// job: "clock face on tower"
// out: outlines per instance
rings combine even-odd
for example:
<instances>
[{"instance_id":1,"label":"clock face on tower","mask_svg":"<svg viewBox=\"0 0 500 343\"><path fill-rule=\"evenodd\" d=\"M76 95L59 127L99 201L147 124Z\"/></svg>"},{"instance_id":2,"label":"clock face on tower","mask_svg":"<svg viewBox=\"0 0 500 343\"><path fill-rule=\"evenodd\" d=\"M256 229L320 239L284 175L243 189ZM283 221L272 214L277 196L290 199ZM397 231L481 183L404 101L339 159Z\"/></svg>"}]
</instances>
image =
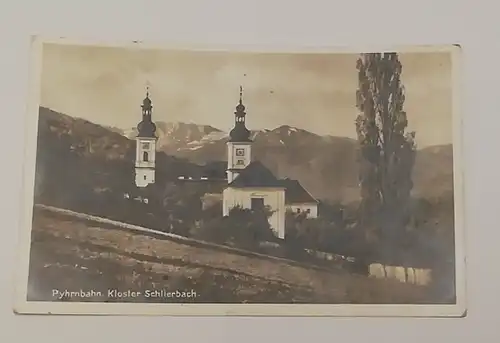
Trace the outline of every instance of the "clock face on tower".
<instances>
[{"instance_id":1,"label":"clock face on tower","mask_svg":"<svg viewBox=\"0 0 500 343\"><path fill-rule=\"evenodd\" d=\"M150 146L150 143L143 143L142 145L142 149L147 150L149 150Z\"/></svg>"},{"instance_id":2,"label":"clock face on tower","mask_svg":"<svg viewBox=\"0 0 500 343\"><path fill-rule=\"evenodd\" d=\"M244 149L240 148L237 148L236 151L236 156L244 156Z\"/></svg>"}]
</instances>

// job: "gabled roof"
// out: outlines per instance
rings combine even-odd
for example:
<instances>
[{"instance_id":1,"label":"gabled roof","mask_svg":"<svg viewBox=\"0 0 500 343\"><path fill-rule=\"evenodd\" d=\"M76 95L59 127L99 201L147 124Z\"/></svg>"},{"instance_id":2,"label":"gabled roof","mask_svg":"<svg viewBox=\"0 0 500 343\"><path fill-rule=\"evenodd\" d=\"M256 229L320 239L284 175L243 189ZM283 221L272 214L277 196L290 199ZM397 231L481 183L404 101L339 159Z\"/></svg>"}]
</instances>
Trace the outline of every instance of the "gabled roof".
<instances>
[{"instance_id":1,"label":"gabled roof","mask_svg":"<svg viewBox=\"0 0 500 343\"><path fill-rule=\"evenodd\" d=\"M275 177L273 173L268 169L259 161L253 161L244 169L241 172L228 186L237 188L258 187L263 187L284 188L283 183Z\"/></svg>"},{"instance_id":2,"label":"gabled roof","mask_svg":"<svg viewBox=\"0 0 500 343\"><path fill-rule=\"evenodd\" d=\"M303 203L317 203L318 201L311 196L311 194L306 191L300 183L299 181L291 179L282 179L281 182L285 188L285 200L286 204Z\"/></svg>"}]
</instances>

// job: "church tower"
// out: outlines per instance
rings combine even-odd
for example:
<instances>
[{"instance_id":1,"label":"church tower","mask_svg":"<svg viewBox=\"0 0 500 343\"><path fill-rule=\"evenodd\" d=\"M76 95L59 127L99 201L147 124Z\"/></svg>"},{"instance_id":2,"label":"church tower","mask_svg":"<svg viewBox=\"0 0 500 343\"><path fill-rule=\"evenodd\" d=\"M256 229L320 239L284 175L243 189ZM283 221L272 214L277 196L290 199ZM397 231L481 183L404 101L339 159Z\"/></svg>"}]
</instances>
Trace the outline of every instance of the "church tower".
<instances>
[{"instance_id":1,"label":"church tower","mask_svg":"<svg viewBox=\"0 0 500 343\"><path fill-rule=\"evenodd\" d=\"M250 132L245 125L245 115L246 117L245 107L242 101L242 88L240 85L240 94L239 103L236 107L235 116L235 123L234 127L230 132L230 138L227 144L228 148L228 164L227 171L228 183L231 183L239 174L239 173L249 165L251 161L251 145L252 141L250 138Z\"/></svg>"},{"instance_id":2,"label":"church tower","mask_svg":"<svg viewBox=\"0 0 500 343\"><path fill-rule=\"evenodd\" d=\"M136 150L135 173L135 182L137 187L144 187L155 182L155 164L156 144L157 138L155 134L156 130L156 126L152 120L152 103L149 97L149 87L142 105L142 121L137 126L138 133L136 137Z\"/></svg>"}]
</instances>

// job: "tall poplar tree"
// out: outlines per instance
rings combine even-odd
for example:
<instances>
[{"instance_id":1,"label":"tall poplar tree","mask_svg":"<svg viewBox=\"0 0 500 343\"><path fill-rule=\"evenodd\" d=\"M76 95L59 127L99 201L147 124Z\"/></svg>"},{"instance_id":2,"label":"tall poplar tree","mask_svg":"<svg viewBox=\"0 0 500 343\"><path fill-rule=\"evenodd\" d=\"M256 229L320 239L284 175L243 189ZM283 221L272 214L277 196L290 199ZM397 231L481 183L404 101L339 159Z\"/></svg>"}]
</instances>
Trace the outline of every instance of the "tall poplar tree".
<instances>
[{"instance_id":1,"label":"tall poplar tree","mask_svg":"<svg viewBox=\"0 0 500 343\"><path fill-rule=\"evenodd\" d=\"M359 84L356 97L359 114L355 121L361 157L360 172L361 201L360 212L360 225L366 230L368 239L373 237L379 249L375 254L392 259L403 243L409 218L409 209L410 193L413 186L411 176L415 158L415 133L406 131L408 124L407 115L403 107L405 99L404 87L401 81L402 66L397 53L367 53L361 55L357 61Z\"/></svg>"}]
</instances>

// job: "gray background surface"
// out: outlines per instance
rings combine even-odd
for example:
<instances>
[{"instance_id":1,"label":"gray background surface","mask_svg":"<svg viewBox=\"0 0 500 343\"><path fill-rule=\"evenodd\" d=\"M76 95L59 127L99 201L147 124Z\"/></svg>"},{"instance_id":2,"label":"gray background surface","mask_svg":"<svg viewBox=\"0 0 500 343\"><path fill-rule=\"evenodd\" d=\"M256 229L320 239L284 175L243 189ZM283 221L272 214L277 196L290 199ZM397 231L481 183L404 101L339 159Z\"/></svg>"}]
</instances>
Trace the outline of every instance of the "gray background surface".
<instances>
[{"instance_id":1,"label":"gray background surface","mask_svg":"<svg viewBox=\"0 0 500 343\"><path fill-rule=\"evenodd\" d=\"M385 342L465 341L480 339L484 342L500 342L498 304L499 274L497 266L500 236L498 221L499 169L499 129L500 67L500 27L497 16L499 2L458 0L438 1L427 0L329 1L214 0L208 1L105 1L19 0L0 2L0 40L3 44L0 55L1 119L0 147L3 154L0 165L2 187L1 202L2 233L0 259L3 264L0 286L1 321L0 342L113 342L160 341L187 342L238 341L242 342L269 341L301 342L315 338L325 341L368 342L381 339ZM24 115L27 87L29 38L31 34L102 39L164 41L186 44L238 44L312 46L362 46L378 44L402 45L460 43L464 50L464 92L463 103L466 212L468 317L461 319L306 318L215 318L14 316L12 312L13 274L16 256L24 141Z\"/></svg>"}]
</instances>

